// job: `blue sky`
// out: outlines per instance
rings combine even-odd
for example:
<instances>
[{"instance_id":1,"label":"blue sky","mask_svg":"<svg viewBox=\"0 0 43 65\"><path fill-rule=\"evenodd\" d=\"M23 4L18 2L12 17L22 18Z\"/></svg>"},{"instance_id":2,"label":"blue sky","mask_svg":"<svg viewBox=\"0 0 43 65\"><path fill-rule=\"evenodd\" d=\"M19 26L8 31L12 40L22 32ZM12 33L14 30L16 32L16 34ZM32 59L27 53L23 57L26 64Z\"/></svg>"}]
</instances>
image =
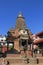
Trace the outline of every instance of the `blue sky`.
<instances>
[{"instance_id":1,"label":"blue sky","mask_svg":"<svg viewBox=\"0 0 43 65\"><path fill-rule=\"evenodd\" d=\"M27 26L27 28L28 28L33 32L31 33L35 34L39 32L43 31L43 0L0 0L0 34L4 35L7 34L8 30L13 27L15 26L17 16L20 10L22 12L24 17L25 17L25 22Z\"/></svg>"}]
</instances>

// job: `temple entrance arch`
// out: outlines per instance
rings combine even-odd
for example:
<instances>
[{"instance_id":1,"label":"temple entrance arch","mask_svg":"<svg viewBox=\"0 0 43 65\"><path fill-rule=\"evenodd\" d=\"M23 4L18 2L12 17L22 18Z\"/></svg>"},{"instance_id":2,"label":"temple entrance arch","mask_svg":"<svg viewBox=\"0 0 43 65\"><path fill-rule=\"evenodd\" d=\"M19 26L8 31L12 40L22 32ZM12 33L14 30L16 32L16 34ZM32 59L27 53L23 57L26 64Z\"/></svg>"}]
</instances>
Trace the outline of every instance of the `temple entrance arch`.
<instances>
[{"instance_id":1,"label":"temple entrance arch","mask_svg":"<svg viewBox=\"0 0 43 65\"><path fill-rule=\"evenodd\" d=\"M27 45L27 40L21 39L22 43L20 44L23 46Z\"/></svg>"},{"instance_id":2,"label":"temple entrance arch","mask_svg":"<svg viewBox=\"0 0 43 65\"><path fill-rule=\"evenodd\" d=\"M28 40L24 39L20 39L20 43L19 44L20 48L22 47L25 48L23 47L27 48L28 46Z\"/></svg>"}]
</instances>

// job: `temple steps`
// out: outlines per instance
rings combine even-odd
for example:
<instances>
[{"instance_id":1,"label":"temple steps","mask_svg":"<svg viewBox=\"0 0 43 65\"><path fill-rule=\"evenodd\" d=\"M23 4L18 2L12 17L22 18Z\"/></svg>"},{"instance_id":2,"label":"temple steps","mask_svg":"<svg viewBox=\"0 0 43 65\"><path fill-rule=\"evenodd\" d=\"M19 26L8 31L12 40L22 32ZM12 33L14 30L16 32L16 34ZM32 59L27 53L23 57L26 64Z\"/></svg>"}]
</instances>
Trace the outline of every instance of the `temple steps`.
<instances>
[{"instance_id":1,"label":"temple steps","mask_svg":"<svg viewBox=\"0 0 43 65\"><path fill-rule=\"evenodd\" d=\"M6 58L7 57L20 57L20 54L7 54Z\"/></svg>"},{"instance_id":2,"label":"temple steps","mask_svg":"<svg viewBox=\"0 0 43 65\"><path fill-rule=\"evenodd\" d=\"M23 64L21 63L27 64L27 59L26 58L16 57L17 58L13 57L6 57L5 60L6 62L9 61L11 65L12 64L19 64L17 63ZM43 63L43 57L36 57L36 58L29 58L28 61L29 64L37 64L37 59L38 58L39 62L38 60L38 63ZM0 65L1 65L2 61L2 58L0 58Z\"/></svg>"},{"instance_id":3,"label":"temple steps","mask_svg":"<svg viewBox=\"0 0 43 65\"><path fill-rule=\"evenodd\" d=\"M18 57L20 58L15 57L17 58L12 57L14 58L7 57L6 60L7 62L7 60L11 63L15 63L13 64L18 63L27 63L27 59L26 58L22 58ZM31 64L37 64L37 58L29 58L28 63ZM43 63L43 58L38 58L38 63Z\"/></svg>"}]
</instances>

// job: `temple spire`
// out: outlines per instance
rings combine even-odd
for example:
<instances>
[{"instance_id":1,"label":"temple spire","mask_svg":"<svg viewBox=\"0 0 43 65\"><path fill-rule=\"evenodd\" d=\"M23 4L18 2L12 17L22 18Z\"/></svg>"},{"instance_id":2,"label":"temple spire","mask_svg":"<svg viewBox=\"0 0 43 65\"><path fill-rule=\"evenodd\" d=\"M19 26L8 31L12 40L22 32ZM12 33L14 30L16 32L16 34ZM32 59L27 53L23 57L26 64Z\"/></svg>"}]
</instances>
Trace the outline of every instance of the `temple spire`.
<instances>
[{"instance_id":1,"label":"temple spire","mask_svg":"<svg viewBox=\"0 0 43 65\"><path fill-rule=\"evenodd\" d=\"M22 13L20 11L17 17L15 28L16 29L26 29L26 26L24 18Z\"/></svg>"},{"instance_id":2,"label":"temple spire","mask_svg":"<svg viewBox=\"0 0 43 65\"><path fill-rule=\"evenodd\" d=\"M22 13L20 11L17 18L24 18Z\"/></svg>"}]
</instances>

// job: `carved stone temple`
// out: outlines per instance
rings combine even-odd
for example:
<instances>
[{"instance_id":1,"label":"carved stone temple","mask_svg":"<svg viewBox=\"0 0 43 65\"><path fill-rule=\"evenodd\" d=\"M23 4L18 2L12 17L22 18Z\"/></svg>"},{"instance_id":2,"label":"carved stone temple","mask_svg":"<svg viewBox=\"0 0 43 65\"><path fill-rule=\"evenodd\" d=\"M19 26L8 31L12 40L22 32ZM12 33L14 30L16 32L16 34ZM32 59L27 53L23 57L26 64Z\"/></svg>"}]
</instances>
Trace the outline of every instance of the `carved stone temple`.
<instances>
[{"instance_id":1,"label":"carved stone temple","mask_svg":"<svg viewBox=\"0 0 43 65\"><path fill-rule=\"evenodd\" d=\"M25 22L25 19L22 14L23 13L19 13L17 17L16 22L15 28L10 29L7 34L9 34L7 36L8 48L9 46L9 42L13 44L13 48L18 52L16 53L21 53L19 54L23 55L25 50L31 51L29 50L31 50L32 40L32 33L29 28L28 30ZM8 49L10 49L9 47Z\"/></svg>"}]
</instances>

